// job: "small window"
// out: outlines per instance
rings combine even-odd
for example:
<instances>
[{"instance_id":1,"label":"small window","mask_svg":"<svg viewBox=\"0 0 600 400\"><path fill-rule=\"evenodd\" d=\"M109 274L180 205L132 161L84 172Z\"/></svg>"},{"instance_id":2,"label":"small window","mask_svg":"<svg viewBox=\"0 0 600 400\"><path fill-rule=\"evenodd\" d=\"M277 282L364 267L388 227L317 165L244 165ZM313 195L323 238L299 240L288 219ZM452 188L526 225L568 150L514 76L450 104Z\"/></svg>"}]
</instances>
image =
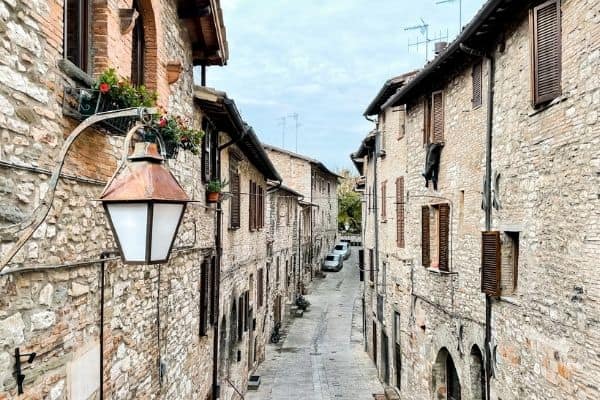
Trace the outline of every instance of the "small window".
<instances>
[{"instance_id":1,"label":"small window","mask_svg":"<svg viewBox=\"0 0 600 400\"><path fill-rule=\"evenodd\" d=\"M397 246L401 248L405 248L404 227L404 188L404 177L398 177L396 181L396 226Z\"/></svg>"},{"instance_id":2,"label":"small window","mask_svg":"<svg viewBox=\"0 0 600 400\"><path fill-rule=\"evenodd\" d=\"M444 126L445 122L444 109L444 97L442 91L439 91L432 93L431 108L431 141L434 143L440 143L444 142Z\"/></svg>"},{"instance_id":3,"label":"small window","mask_svg":"<svg viewBox=\"0 0 600 400\"><path fill-rule=\"evenodd\" d=\"M209 283L210 278L209 273L210 260L207 259L202 262L201 266L200 287L200 302L199 306L200 310L200 325L199 332L200 336L206 336L208 332L209 318L209 306L210 298L209 289L211 285Z\"/></svg>"},{"instance_id":4,"label":"small window","mask_svg":"<svg viewBox=\"0 0 600 400\"><path fill-rule=\"evenodd\" d=\"M430 206L422 206L422 262L424 267L429 268L435 268L441 271L449 271L449 220L450 212L448 204L443 203Z\"/></svg>"},{"instance_id":5,"label":"small window","mask_svg":"<svg viewBox=\"0 0 600 400\"><path fill-rule=\"evenodd\" d=\"M490 231L482 233L482 281L481 283L482 291L492 296L509 295L514 294L517 287L519 244L519 232L508 232Z\"/></svg>"},{"instance_id":6,"label":"small window","mask_svg":"<svg viewBox=\"0 0 600 400\"><path fill-rule=\"evenodd\" d=\"M482 62L477 62L479 63L474 64L472 70L472 107L474 108L478 107L482 105Z\"/></svg>"},{"instance_id":7,"label":"small window","mask_svg":"<svg viewBox=\"0 0 600 400\"><path fill-rule=\"evenodd\" d=\"M533 105L537 106L550 101L558 97L562 94L561 85L561 19L560 0L551 0L543 3L532 9L531 14L531 31L532 44L531 48L532 58L532 77Z\"/></svg>"},{"instance_id":8,"label":"small window","mask_svg":"<svg viewBox=\"0 0 600 400\"><path fill-rule=\"evenodd\" d=\"M139 86L144 84L144 66L145 50L146 46L145 42L143 20L142 15L142 11L137 0L134 0L133 4L133 8L139 12L139 16L136 20L132 32L132 51L131 74L131 83L135 86Z\"/></svg>"},{"instance_id":9,"label":"small window","mask_svg":"<svg viewBox=\"0 0 600 400\"><path fill-rule=\"evenodd\" d=\"M239 159L232 154L230 154L229 173L229 177L231 196L229 203L230 203L230 227L235 229L240 227L241 198L240 181L240 175L238 170L239 166Z\"/></svg>"},{"instance_id":10,"label":"small window","mask_svg":"<svg viewBox=\"0 0 600 400\"><path fill-rule=\"evenodd\" d=\"M500 287L502 295L510 295L515 293L517 287L518 265L519 243L519 232L504 232L501 236L501 282Z\"/></svg>"},{"instance_id":11,"label":"small window","mask_svg":"<svg viewBox=\"0 0 600 400\"><path fill-rule=\"evenodd\" d=\"M431 106L432 108L431 101L431 97L425 96L423 104L423 145L428 145L431 141Z\"/></svg>"},{"instance_id":12,"label":"small window","mask_svg":"<svg viewBox=\"0 0 600 400\"><path fill-rule=\"evenodd\" d=\"M89 26L90 18L89 14L90 10L89 4L89 0L67 0L65 4L65 20L64 47L65 57L76 66L85 72L89 72L88 58L89 58L90 39Z\"/></svg>"}]
</instances>

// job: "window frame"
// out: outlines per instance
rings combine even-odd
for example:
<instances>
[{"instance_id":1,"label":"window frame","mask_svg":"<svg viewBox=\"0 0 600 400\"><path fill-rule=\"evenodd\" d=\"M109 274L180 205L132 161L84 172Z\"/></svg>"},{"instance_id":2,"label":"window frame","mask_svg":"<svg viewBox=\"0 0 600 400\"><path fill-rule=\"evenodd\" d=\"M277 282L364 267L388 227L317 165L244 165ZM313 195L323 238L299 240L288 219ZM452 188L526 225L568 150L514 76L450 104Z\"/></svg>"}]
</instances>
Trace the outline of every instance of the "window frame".
<instances>
[{"instance_id":1,"label":"window frame","mask_svg":"<svg viewBox=\"0 0 600 400\"><path fill-rule=\"evenodd\" d=\"M146 54L145 47L146 49L144 27L141 8L138 0L133 0L132 8L138 11L139 15L135 20L133 29L131 33L131 54L132 58L131 63L131 77L130 81L133 86L140 86L144 85L145 77L145 58Z\"/></svg>"},{"instance_id":2,"label":"window frame","mask_svg":"<svg viewBox=\"0 0 600 400\"><path fill-rule=\"evenodd\" d=\"M80 0L74 1L76 8L77 15L76 19L77 23L76 31L76 44L72 47L76 48L76 60L70 54L70 47L69 32L70 28L69 19L69 0L64 2L63 17L64 28L63 29L63 57L84 72L89 73L91 69L90 55L90 51L92 39L91 30L91 22L92 20L90 0Z\"/></svg>"}]
</instances>

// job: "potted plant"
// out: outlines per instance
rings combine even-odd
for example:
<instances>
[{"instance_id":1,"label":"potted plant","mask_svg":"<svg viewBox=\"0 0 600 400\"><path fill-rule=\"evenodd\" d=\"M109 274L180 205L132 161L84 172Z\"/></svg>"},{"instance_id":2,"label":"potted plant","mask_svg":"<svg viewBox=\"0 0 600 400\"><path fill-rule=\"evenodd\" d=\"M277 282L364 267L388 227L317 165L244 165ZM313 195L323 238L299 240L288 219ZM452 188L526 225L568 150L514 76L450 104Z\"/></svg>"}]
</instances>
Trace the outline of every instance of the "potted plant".
<instances>
[{"instance_id":1,"label":"potted plant","mask_svg":"<svg viewBox=\"0 0 600 400\"><path fill-rule=\"evenodd\" d=\"M214 203L218 202L221 193L223 188L228 184L226 180L221 181L219 180L213 180L206 183L207 198L209 203Z\"/></svg>"}]
</instances>

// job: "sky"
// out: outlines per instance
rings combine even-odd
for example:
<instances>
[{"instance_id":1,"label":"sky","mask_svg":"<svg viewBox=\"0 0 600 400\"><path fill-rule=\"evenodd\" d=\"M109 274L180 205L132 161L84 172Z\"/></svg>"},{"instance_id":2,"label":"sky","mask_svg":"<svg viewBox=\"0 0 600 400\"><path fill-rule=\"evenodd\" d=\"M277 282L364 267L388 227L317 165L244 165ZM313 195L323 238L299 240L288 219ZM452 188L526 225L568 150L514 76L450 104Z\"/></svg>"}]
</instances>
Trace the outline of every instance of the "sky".
<instances>
[{"instance_id":1,"label":"sky","mask_svg":"<svg viewBox=\"0 0 600 400\"><path fill-rule=\"evenodd\" d=\"M252 126L262 142L296 151L296 126L293 114L298 113L298 152L322 161L331 169L352 168L349 155L358 148L362 139L374 126L361 115L387 79L423 66L425 62L425 46L409 46L409 42L423 41L424 37L420 29L404 30L427 22L430 38L448 35L448 42L459 32L459 0L436 5L437 0L221 0L230 56L227 66L207 68L207 86L225 91L235 102L245 121ZM485 0L462 0L462 25L467 24ZM429 46L431 60L433 42Z\"/></svg>"}]
</instances>

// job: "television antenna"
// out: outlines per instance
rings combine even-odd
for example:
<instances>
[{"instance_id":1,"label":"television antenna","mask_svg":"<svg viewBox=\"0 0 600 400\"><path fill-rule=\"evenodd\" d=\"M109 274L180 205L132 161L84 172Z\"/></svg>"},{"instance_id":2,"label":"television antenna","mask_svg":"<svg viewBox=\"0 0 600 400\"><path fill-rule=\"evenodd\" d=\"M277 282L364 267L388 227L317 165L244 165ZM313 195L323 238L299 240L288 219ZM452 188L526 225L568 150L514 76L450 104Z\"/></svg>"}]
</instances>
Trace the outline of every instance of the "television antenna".
<instances>
[{"instance_id":1,"label":"television antenna","mask_svg":"<svg viewBox=\"0 0 600 400\"><path fill-rule=\"evenodd\" d=\"M462 0L458 0L459 8L459 26L458 33L459 35L462 29ZM452 3L456 1L457 0L439 0L435 2L437 3L435 4L441 4Z\"/></svg>"},{"instance_id":2,"label":"television antenna","mask_svg":"<svg viewBox=\"0 0 600 400\"><path fill-rule=\"evenodd\" d=\"M404 28L405 31L418 30L424 36L424 40L417 40L411 43L409 38L408 47L416 47L418 52L419 46L425 44L425 61L427 62L429 58L429 43L447 40L448 36L448 32L446 32L445 36L440 32L437 37L429 38L429 25L421 17L421 23L422 24Z\"/></svg>"},{"instance_id":3,"label":"television antenna","mask_svg":"<svg viewBox=\"0 0 600 400\"><path fill-rule=\"evenodd\" d=\"M296 112L287 116L291 118L294 120L295 124L295 152L298 153L298 130L301 125L299 122L299 114Z\"/></svg>"},{"instance_id":4,"label":"television antenna","mask_svg":"<svg viewBox=\"0 0 600 400\"><path fill-rule=\"evenodd\" d=\"M282 128L282 148L285 148L285 139L286 121L286 117L284 116L279 118L278 119L278 126L281 126Z\"/></svg>"}]
</instances>

